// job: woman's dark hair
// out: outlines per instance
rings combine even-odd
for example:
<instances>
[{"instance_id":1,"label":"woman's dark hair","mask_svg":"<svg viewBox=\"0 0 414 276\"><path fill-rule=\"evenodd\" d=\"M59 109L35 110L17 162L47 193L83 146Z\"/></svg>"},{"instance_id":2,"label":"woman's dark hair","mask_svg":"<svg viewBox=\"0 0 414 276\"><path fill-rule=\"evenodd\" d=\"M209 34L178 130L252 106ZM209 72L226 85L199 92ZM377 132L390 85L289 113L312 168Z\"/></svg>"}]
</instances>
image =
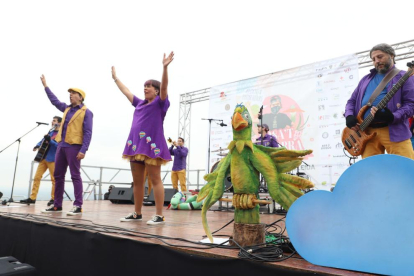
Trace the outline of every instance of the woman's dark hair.
<instances>
[{"instance_id":1,"label":"woman's dark hair","mask_svg":"<svg viewBox=\"0 0 414 276\"><path fill-rule=\"evenodd\" d=\"M52 118L57 119L57 120L60 124L62 122L62 118L58 116L56 116Z\"/></svg>"},{"instance_id":2,"label":"woman's dark hair","mask_svg":"<svg viewBox=\"0 0 414 276\"><path fill-rule=\"evenodd\" d=\"M159 93L160 91L160 87L161 83L159 81L151 79L152 80L148 80L144 83L144 87L145 86L149 85L154 87Z\"/></svg>"}]
</instances>

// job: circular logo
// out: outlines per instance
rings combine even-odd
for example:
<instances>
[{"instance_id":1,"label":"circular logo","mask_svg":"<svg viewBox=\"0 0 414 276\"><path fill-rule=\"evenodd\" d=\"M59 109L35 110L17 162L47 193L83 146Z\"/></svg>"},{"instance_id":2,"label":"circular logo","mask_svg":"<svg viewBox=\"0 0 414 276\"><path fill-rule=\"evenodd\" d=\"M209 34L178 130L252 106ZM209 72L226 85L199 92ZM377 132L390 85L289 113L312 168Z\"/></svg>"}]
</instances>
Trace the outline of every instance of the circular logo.
<instances>
[{"instance_id":1,"label":"circular logo","mask_svg":"<svg viewBox=\"0 0 414 276\"><path fill-rule=\"evenodd\" d=\"M322 135L322 136L324 139L328 138L329 134L326 132L325 131Z\"/></svg>"}]
</instances>

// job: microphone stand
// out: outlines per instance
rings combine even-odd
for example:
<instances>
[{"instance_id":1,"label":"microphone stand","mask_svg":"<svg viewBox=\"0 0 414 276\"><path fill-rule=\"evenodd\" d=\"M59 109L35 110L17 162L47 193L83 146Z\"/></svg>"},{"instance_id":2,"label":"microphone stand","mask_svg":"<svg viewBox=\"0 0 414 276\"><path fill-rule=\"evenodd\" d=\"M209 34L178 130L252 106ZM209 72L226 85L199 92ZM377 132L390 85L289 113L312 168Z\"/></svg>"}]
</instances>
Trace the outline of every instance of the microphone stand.
<instances>
[{"instance_id":1,"label":"microphone stand","mask_svg":"<svg viewBox=\"0 0 414 276\"><path fill-rule=\"evenodd\" d=\"M208 120L209 122L209 137L208 154L208 168L207 173L210 173L210 152L211 136L211 122L214 121L221 121L223 124L223 120L208 118L210 119L206 119L202 118L201 120Z\"/></svg>"},{"instance_id":2,"label":"microphone stand","mask_svg":"<svg viewBox=\"0 0 414 276\"><path fill-rule=\"evenodd\" d=\"M263 109L263 105L262 105L259 112L260 114L260 119L259 117L260 121L261 129L262 130L260 134L261 136L261 144L263 147L263 137L264 139L263 134L263 113L262 115Z\"/></svg>"},{"instance_id":3,"label":"microphone stand","mask_svg":"<svg viewBox=\"0 0 414 276\"><path fill-rule=\"evenodd\" d=\"M19 152L20 147L21 139L28 134L41 125L42 123L37 122L37 126L32 129L22 136L8 146L2 150L0 152L1 153L5 150L11 146L15 143L18 142L18 148L16 158L14 173L12 187L11 195L8 201L9 202L14 202L13 197L14 186L15 182L15 178L17 167Z\"/></svg>"}]
</instances>

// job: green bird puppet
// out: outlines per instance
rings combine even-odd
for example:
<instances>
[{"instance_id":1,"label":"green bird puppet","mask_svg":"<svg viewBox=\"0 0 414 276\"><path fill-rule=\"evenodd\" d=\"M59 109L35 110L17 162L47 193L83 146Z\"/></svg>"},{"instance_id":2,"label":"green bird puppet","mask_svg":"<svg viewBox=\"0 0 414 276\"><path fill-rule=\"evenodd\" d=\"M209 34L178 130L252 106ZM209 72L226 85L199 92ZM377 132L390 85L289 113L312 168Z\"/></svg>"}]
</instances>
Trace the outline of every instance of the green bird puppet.
<instances>
[{"instance_id":1,"label":"green bird puppet","mask_svg":"<svg viewBox=\"0 0 414 276\"><path fill-rule=\"evenodd\" d=\"M300 190L315 186L309 180L285 173L297 168L301 164L303 156L312 153L312 150L289 150L283 147L275 148L266 147L253 144L251 140L252 128L252 120L248 111L244 105L238 104L235 109L232 117L233 139L228 146L229 154L219 162L217 169L213 172L204 176L207 183L201 190L196 201L200 202L205 199L202 211L202 221L204 229L211 242L214 242L208 225L206 216L207 210L221 198L224 192L226 176L230 173L234 191L233 202L235 209L235 215L234 219L236 223L255 224L260 224L259 206L253 202L259 197L259 188L260 184L259 175L260 172L266 180L270 196L286 210L288 210L292 203L304 193Z\"/></svg>"}]
</instances>

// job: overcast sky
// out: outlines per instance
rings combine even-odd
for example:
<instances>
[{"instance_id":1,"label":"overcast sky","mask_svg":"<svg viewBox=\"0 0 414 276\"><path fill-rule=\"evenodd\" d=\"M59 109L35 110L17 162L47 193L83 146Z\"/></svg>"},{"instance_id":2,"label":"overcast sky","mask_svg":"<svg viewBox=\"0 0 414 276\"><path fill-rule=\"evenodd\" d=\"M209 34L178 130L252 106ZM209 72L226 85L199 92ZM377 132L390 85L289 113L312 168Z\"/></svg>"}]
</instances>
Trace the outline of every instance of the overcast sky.
<instances>
[{"instance_id":1,"label":"overcast sky","mask_svg":"<svg viewBox=\"0 0 414 276\"><path fill-rule=\"evenodd\" d=\"M175 59L169 68L169 97L171 104L164 123L166 137L177 138L178 132L179 94L282 70L369 49L380 42L395 43L413 39L411 29L396 28L396 23L405 24L412 18L412 8L395 8L399 2L379 1L168 1L0 1L0 86L2 106L0 110L1 126L0 151L35 126L37 121L50 123L53 116L61 114L47 99L39 78L41 74L45 75L50 88L60 100L69 103L68 87L79 87L86 92L85 103L94 114L93 138L82 164L87 165L128 168L128 164L120 158L122 153L132 120L133 107L117 88L111 77L111 65L116 66L118 78L138 97L143 97L143 83L150 78L161 79L163 53L175 52ZM191 156L191 169L203 169L206 153L208 123L199 119L208 116L208 102L193 105ZM16 178L16 193L20 195L27 193L31 162L34 158L33 147L50 128L42 125L22 139ZM0 154L0 191L10 194L17 148L17 143ZM41 193L48 197L50 184L41 185ZM92 170L88 174L95 179L100 175ZM131 182L129 174L121 177ZM170 169L170 165L162 169Z\"/></svg>"}]
</instances>

